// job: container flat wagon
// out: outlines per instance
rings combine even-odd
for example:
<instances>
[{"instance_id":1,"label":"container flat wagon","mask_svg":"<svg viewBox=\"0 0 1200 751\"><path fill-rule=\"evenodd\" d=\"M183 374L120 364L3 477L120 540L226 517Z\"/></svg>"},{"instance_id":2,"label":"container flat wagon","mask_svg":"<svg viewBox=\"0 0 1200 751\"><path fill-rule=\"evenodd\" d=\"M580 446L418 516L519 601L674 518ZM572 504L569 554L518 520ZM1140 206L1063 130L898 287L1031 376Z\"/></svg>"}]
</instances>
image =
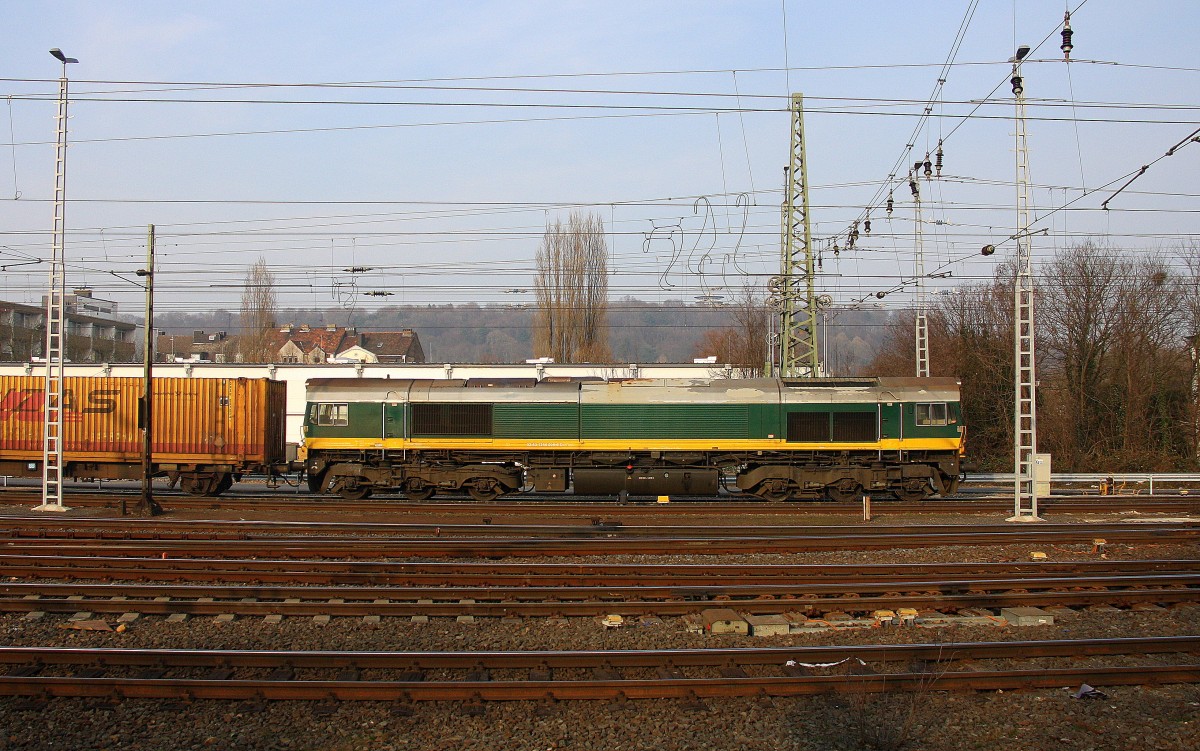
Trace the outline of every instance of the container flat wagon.
<instances>
[{"instance_id":1,"label":"container flat wagon","mask_svg":"<svg viewBox=\"0 0 1200 751\"><path fill-rule=\"evenodd\" d=\"M732 478L732 489L773 501L827 496L841 501L885 490L908 501L957 490L964 437L956 379L864 378L858 379L632 380L593 382L349 379L310 379L300 455L312 490L361 499L375 490L401 490L413 499L426 499L438 491L466 491L480 501L522 490L618 495L715 494Z\"/></svg>"},{"instance_id":2,"label":"container flat wagon","mask_svg":"<svg viewBox=\"0 0 1200 751\"><path fill-rule=\"evenodd\" d=\"M216 495L228 489L239 475L250 472L274 474L287 468L284 444L286 383L266 379L226 378L154 378L153 385L152 468L156 476L166 476L191 495ZM142 477L143 435L139 419L143 385L142 378L70 377L63 379L63 476L78 479L134 479ZM45 379L37 376L0 376L0 475L42 477L45 418Z\"/></svg>"}]
</instances>

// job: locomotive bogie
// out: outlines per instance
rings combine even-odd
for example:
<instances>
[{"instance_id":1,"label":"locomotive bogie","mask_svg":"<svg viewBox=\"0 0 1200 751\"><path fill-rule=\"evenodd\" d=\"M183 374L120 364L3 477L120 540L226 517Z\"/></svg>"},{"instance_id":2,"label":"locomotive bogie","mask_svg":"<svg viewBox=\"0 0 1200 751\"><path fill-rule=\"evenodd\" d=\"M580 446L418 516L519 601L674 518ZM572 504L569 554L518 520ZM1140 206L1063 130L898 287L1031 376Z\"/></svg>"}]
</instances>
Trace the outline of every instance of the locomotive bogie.
<instances>
[{"instance_id":1,"label":"locomotive bogie","mask_svg":"<svg viewBox=\"0 0 1200 751\"><path fill-rule=\"evenodd\" d=\"M368 492L387 490L395 490L417 498L428 497L437 491L465 491L474 495L494 497L520 489L525 483L520 469L502 464L483 464L443 465L392 463L379 457L366 461L344 461L331 464L320 472L321 481L319 489L352 498L366 488Z\"/></svg>"}]
</instances>

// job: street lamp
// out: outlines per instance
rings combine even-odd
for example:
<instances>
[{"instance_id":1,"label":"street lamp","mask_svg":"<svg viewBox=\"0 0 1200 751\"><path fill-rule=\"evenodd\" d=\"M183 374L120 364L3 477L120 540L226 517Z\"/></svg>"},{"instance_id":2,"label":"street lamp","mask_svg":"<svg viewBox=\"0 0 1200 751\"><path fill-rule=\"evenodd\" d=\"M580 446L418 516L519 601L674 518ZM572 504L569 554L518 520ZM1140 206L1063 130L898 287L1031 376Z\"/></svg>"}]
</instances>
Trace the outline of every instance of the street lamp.
<instances>
[{"instance_id":1,"label":"street lamp","mask_svg":"<svg viewBox=\"0 0 1200 751\"><path fill-rule=\"evenodd\" d=\"M65 65L68 63L78 63L78 59L66 57L60 48L54 48L49 51L49 53L64 64L64 78L65 76Z\"/></svg>"},{"instance_id":2,"label":"street lamp","mask_svg":"<svg viewBox=\"0 0 1200 751\"><path fill-rule=\"evenodd\" d=\"M42 503L35 510L65 512L62 495L63 444L65 439L63 413L64 349L67 342L65 303L65 203L68 90L67 64L79 62L74 58L66 57L59 48L53 48L49 53L62 63L58 101L55 176L55 188L52 247L45 320L46 332L43 355L46 363L43 395L44 409L43 453L43 484Z\"/></svg>"},{"instance_id":3,"label":"street lamp","mask_svg":"<svg viewBox=\"0 0 1200 751\"><path fill-rule=\"evenodd\" d=\"M1021 64L1030 51L1029 45L1021 45L1009 61L1012 65L1011 81L1015 104L1015 140L1017 205L1016 262L1014 286L1014 366L1015 373L1014 396L1014 515L1008 521L1040 521L1035 466L1040 460L1037 452L1035 334L1034 300L1035 286L1032 271L1032 254L1030 231L1030 190L1024 88Z\"/></svg>"}]
</instances>

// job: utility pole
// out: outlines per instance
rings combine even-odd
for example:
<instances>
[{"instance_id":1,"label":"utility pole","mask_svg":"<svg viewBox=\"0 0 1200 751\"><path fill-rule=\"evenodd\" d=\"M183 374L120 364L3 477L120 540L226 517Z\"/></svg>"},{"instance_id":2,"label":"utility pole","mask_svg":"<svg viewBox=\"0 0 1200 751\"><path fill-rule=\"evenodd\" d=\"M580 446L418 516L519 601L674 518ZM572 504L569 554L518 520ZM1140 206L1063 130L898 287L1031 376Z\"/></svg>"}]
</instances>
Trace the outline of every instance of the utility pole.
<instances>
[{"instance_id":1,"label":"utility pole","mask_svg":"<svg viewBox=\"0 0 1200 751\"><path fill-rule=\"evenodd\" d=\"M817 337L817 306L814 277L815 273L809 214L807 167L803 126L803 95L795 92L791 98L791 112L792 118L790 160L786 172L787 183L783 207L781 274L771 283L780 307L780 329L778 376L783 377L816 377L820 375L820 361Z\"/></svg>"},{"instance_id":2,"label":"utility pole","mask_svg":"<svg viewBox=\"0 0 1200 751\"><path fill-rule=\"evenodd\" d=\"M62 487L64 428L63 410L64 352L66 341L65 286L65 205L68 98L67 63L78 63L77 59L66 57L59 48L54 48L49 52L62 63L58 100L52 252L45 318L46 334L43 354L45 358L43 456L43 488L42 503L33 510L62 512L68 510L63 504Z\"/></svg>"},{"instance_id":3,"label":"utility pole","mask_svg":"<svg viewBox=\"0 0 1200 751\"><path fill-rule=\"evenodd\" d=\"M142 466L143 471L141 495L137 508L140 516L153 516L162 513L162 509L153 496L153 460L152 456L153 426L153 365L154 355L153 310L155 227L151 223L148 227L146 268L137 270L136 275L145 278L145 308L144 373L140 415L143 433ZM122 514L125 514L125 504L122 500Z\"/></svg>"},{"instance_id":4,"label":"utility pole","mask_svg":"<svg viewBox=\"0 0 1200 751\"><path fill-rule=\"evenodd\" d=\"M1029 177L1025 106L1021 62L1030 51L1029 46L1020 46L1011 61L1013 65L1011 83L1015 101L1015 135L1017 206L1015 301L1014 359L1015 363L1014 478L1014 514L1008 521L1040 521L1034 468L1037 450L1034 303L1031 238L1029 231Z\"/></svg>"},{"instance_id":5,"label":"utility pole","mask_svg":"<svg viewBox=\"0 0 1200 751\"><path fill-rule=\"evenodd\" d=\"M914 273L916 288L915 334L916 377L921 378L930 376L926 289L925 282L923 236L923 220L918 178L915 173L909 173L909 179L914 201L914 209L915 229L914 233L915 259Z\"/></svg>"}]
</instances>

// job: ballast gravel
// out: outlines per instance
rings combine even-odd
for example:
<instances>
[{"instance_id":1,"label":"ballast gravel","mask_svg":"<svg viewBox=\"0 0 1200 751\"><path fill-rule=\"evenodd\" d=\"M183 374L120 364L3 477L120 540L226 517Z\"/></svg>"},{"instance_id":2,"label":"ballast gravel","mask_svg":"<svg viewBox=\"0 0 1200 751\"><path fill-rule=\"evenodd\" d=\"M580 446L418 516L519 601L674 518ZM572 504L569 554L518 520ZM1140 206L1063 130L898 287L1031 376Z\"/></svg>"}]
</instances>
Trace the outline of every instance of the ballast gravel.
<instances>
[{"instance_id":1,"label":"ballast gravel","mask_svg":"<svg viewBox=\"0 0 1200 751\"><path fill-rule=\"evenodd\" d=\"M888 694L686 701L664 700L487 703L481 707L458 702L416 703L407 713L388 703L269 702L257 707L234 702L202 701L172 705L150 700L51 699L40 703L23 697L0 697L0 749L155 751L166 749L328 750L471 749L603 749L673 751L712 749L835 751L920 749L924 751L962 751L980 749L1064 749L1179 750L1200 748L1200 666L1196 683L1147 687L1098 686L1105 698L1073 699L1078 687L1010 692ZM681 618L664 618L659 625L606 628L592 618L506 620L478 617L472 624L441 617L420 625L405 618L384 618L375 626L356 618L336 618L323 626L308 618L286 618L274 625L253 617L222 623L204 616L173 624L160 617L142 617L121 633L62 630L65 614L30 622L21 612L0 614L0 644L106 648L419 651L659 649L1090 638L1200 634L1200 607L1183 606L1151 611L1079 611L1046 627L953 626L939 628L897 627L796 634L762 638L689 632ZM834 563L1028 560L1032 546L996 546L785 555L620 557L606 562L677 563ZM1080 544L1046 551L1053 560L1195 559L1200 545L1106 546L1102 552ZM537 560L587 564L586 558Z\"/></svg>"}]
</instances>

